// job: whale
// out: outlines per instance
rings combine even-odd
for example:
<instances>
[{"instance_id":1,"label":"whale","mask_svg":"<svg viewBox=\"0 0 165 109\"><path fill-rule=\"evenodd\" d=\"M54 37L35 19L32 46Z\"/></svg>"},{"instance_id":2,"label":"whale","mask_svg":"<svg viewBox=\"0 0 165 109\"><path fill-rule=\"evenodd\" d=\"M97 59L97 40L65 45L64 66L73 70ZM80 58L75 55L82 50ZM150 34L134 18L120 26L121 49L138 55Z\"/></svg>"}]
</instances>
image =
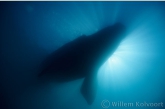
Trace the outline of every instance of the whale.
<instances>
[{"instance_id":1,"label":"whale","mask_svg":"<svg viewBox=\"0 0 165 109\"><path fill-rule=\"evenodd\" d=\"M115 51L126 36L126 27L121 23L116 23L114 24L106 27L98 31L97 32L87 36L85 35L80 36L77 38L65 44L56 50L52 53L45 59L44 64L43 70L39 73L39 77L47 77L47 79L52 79L57 82L67 82L72 81L83 78L83 82L80 88L80 92L88 104L90 105L94 102L97 92L97 73L99 69L110 57Z\"/></svg>"}]
</instances>

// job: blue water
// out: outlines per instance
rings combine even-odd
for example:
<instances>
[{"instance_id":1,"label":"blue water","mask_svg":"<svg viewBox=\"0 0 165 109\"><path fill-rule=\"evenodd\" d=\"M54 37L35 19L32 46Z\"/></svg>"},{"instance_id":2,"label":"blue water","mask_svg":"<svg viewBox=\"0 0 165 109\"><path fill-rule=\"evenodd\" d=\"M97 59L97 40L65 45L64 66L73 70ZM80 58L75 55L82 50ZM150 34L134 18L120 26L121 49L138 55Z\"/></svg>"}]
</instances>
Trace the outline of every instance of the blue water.
<instances>
[{"instance_id":1,"label":"blue water","mask_svg":"<svg viewBox=\"0 0 165 109\"><path fill-rule=\"evenodd\" d=\"M114 109L126 108L137 109L135 108L144 109L148 109L152 108L157 109L163 109L164 107L160 106L152 107L143 105L139 106L135 105L136 102L145 103L143 102L152 103L165 103L165 2L0 2L0 46L1 50L0 55L0 93L1 109L80 109L101 109L105 108ZM38 82L37 75L40 73L41 69L40 63L51 53L63 45L82 35L90 35L107 26L112 25L117 22L122 22L127 28L128 33L126 39L122 41L122 42L114 53L100 68L98 72L98 85L96 99L92 105L88 105L87 103L80 93L80 88L84 78L77 80L60 84L48 83L46 84ZM133 107L117 106L113 106L112 103L117 102L134 103ZM103 103L102 100L108 100Z\"/></svg>"}]
</instances>

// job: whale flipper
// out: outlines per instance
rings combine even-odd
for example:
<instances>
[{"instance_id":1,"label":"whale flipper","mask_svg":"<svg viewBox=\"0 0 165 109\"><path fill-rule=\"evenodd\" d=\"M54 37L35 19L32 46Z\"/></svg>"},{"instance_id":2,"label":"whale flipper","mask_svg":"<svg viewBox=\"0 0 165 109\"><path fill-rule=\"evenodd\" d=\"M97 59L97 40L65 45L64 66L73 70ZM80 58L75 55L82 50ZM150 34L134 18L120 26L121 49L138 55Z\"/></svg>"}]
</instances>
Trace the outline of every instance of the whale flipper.
<instances>
[{"instance_id":1,"label":"whale flipper","mask_svg":"<svg viewBox=\"0 0 165 109\"><path fill-rule=\"evenodd\" d=\"M95 75L96 76L90 75L88 75L84 80L82 85L81 88L81 92L83 96L89 105L91 105L93 102L95 98L97 90L97 76Z\"/></svg>"}]
</instances>

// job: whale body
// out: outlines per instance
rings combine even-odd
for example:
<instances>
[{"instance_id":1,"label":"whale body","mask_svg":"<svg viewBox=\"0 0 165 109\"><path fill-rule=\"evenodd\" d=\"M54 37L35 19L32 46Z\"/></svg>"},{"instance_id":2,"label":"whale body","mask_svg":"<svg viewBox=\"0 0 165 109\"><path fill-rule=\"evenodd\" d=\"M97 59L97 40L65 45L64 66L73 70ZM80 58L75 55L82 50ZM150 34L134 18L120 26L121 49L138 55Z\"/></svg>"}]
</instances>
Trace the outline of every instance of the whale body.
<instances>
[{"instance_id":1,"label":"whale body","mask_svg":"<svg viewBox=\"0 0 165 109\"><path fill-rule=\"evenodd\" d=\"M97 73L99 69L114 52L125 37L125 30L126 30L124 25L120 23L119 23L114 24L114 25L106 27L95 33L89 36L83 35L72 41L64 45L52 53L47 59L49 61L45 61L45 65L42 71L39 75L40 76L49 75L48 77L53 79L58 82L65 82L72 81L77 79L84 78L84 80L80 90L83 96L87 102L88 104L92 104L94 100L96 95L97 85Z\"/></svg>"}]
</instances>

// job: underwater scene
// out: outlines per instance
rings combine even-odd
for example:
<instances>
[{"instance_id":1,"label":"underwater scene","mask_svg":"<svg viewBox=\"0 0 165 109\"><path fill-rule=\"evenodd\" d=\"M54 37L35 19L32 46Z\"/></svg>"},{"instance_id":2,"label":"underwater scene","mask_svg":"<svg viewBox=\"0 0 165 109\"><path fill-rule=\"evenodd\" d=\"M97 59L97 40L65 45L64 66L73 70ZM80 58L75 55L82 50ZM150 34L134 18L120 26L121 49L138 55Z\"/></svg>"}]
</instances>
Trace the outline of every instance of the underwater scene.
<instances>
[{"instance_id":1,"label":"underwater scene","mask_svg":"<svg viewBox=\"0 0 165 109\"><path fill-rule=\"evenodd\" d=\"M0 109L124 109L164 109L165 101L165 2L137 2L133 1L127 2L115 1L80 1L82 2L74 1L40 1L30 2L25 1L13 2L1 2L0 3L0 88Z\"/></svg>"}]
</instances>

